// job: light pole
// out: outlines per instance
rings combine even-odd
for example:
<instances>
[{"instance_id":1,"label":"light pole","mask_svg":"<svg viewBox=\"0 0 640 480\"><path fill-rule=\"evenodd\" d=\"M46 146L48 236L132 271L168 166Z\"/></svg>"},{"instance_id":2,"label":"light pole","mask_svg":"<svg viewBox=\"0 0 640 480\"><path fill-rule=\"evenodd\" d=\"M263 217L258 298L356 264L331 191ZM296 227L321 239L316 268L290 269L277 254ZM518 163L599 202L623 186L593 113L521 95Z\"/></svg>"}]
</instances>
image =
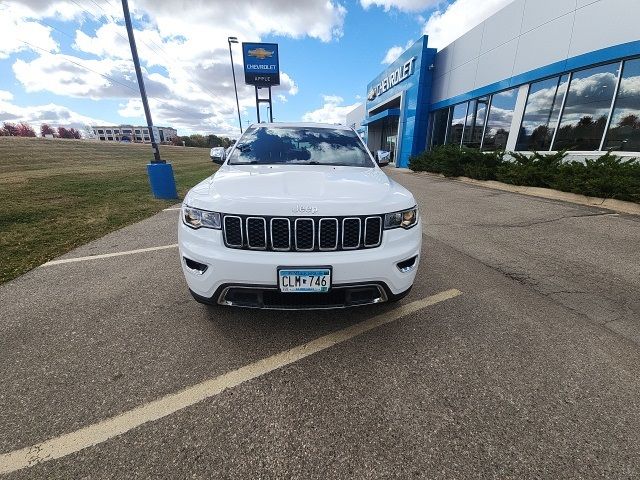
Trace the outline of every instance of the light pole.
<instances>
[{"instance_id":1,"label":"light pole","mask_svg":"<svg viewBox=\"0 0 640 480\"><path fill-rule=\"evenodd\" d=\"M234 86L237 108L238 118L241 135L243 133L242 126L242 121L241 123L239 104L237 88L233 58L231 44L234 43L238 43L238 39L235 37L228 37L228 41L230 57L232 73L233 77Z\"/></svg>"},{"instance_id":2,"label":"light pole","mask_svg":"<svg viewBox=\"0 0 640 480\"><path fill-rule=\"evenodd\" d=\"M152 120L139 60L128 4L128 0L121 0L123 9L124 18L135 70L148 129L154 158L147 166L147 171L152 191L156 198L165 199L174 199L178 198L172 166L161 159L158 143L159 139L154 134Z\"/></svg>"}]
</instances>

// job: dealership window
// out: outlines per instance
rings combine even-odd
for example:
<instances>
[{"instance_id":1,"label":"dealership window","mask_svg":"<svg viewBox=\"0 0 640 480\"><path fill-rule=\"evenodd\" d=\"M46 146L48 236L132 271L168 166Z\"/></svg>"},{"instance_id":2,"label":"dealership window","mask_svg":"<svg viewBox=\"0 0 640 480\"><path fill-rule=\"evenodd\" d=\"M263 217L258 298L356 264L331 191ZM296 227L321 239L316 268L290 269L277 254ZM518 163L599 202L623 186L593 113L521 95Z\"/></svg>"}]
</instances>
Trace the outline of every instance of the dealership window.
<instances>
[{"instance_id":1,"label":"dealership window","mask_svg":"<svg viewBox=\"0 0 640 480\"><path fill-rule=\"evenodd\" d=\"M492 95L489 113L487 119L484 137L481 150L486 151L505 150L510 130L519 88L515 88Z\"/></svg>"},{"instance_id":2,"label":"dealership window","mask_svg":"<svg viewBox=\"0 0 640 480\"><path fill-rule=\"evenodd\" d=\"M582 150L587 151L598 150L605 130L618 77L620 63L615 63L592 68L573 73L565 105L553 148L557 150Z\"/></svg>"},{"instance_id":3,"label":"dealership window","mask_svg":"<svg viewBox=\"0 0 640 480\"><path fill-rule=\"evenodd\" d=\"M98 134L104 134L104 131L101 129L99 129L98 132Z\"/></svg>"},{"instance_id":4,"label":"dealership window","mask_svg":"<svg viewBox=\"0 0 640 480\"><path fill-rule=\"evenodd\" d=\"M614 108L604 145L605 150L613 149L620 151L640 151L640 59L634 59L625 62Z\"/></svg>"},{"instance_id":5,"label":"dealership window","mask_svg":"<svg viewBox=\"0 0 640 480\"><path fill-rule=\"evenodd\" d=\"M531 84L523 118L515 150L534 151L546 151L550 149L559 114L563 103L569 79L568 75L544 80Z\"/></svg>"},{"instance_id":6,"label":"dealership window","mask_svg":"<svg viewBox=\"0 0 640 480\"><path fill-rule=\"evenodd\" d=\"M486 116L489 97L482 97L471 101L470 100L467 114L462 143L465 146L472 148L480 148Z\"/></svg>"},{"instance_id":7,"label":"dealership window","mask_svg":"<svg viewBox=\"0 0 640 480\"><path fill-rule=\"evenodd\" d=\"M446 108L444 109L438 110L432 113L431 119L432 123L430 146L431 148L445 144L450 108Z\"/></svg>"},{"instance_id":8,"label":"dealership window","mask_svg":"<svg viewBox=\"0 0 640 480\"><path fill-rule=\"evenodd\" d=\"M461 144L467 111L467 102L454 106L449 127L449 131L447 135L447 144L452 144L459 145Z\"/></svg>"}]
</instances>

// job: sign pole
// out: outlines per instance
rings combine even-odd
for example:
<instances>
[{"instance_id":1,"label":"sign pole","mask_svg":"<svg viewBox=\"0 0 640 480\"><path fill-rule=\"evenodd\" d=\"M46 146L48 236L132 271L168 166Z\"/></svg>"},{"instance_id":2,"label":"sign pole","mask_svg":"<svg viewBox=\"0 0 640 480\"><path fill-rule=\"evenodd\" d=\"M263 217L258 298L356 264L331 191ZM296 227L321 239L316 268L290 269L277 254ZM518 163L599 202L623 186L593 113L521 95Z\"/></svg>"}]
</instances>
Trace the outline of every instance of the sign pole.
<instances>
[{"instance_id":1,"label":"sign pole","mask_svg":"<svg viewBox=\"0 0 640 480\"><path fill-rule=\"evenodd\" d=\"M269 93L269 108L270 122L273 123L273 110L272 103L271 86L268 87Z\"/></svg>"},{"instance_id":2,"label":"sign pole","mask_svg":"<svg viewBox=\"0 0 640 480\"><path fill-rule=\"evenodd\" d=\"M259 88L260 87L255 86L256 105L257 117L257 122L259 125L260 121L260 101L258 92Z\"/></svg>"},{"instance_id":3,"label":"sign pole","mask_svg":"<svg viewBox=\"0 0 640 480\"><path fill-rule=\"evenodd\" d=\"M156 198L169 199L177 199L177 192L172 167L161 159L153 124L142 74L128 6L128 0L122 0L123 12L134 65L146 119L154 158L147 166L148 175L152 191Z\"/></svg>"}]
</instances>

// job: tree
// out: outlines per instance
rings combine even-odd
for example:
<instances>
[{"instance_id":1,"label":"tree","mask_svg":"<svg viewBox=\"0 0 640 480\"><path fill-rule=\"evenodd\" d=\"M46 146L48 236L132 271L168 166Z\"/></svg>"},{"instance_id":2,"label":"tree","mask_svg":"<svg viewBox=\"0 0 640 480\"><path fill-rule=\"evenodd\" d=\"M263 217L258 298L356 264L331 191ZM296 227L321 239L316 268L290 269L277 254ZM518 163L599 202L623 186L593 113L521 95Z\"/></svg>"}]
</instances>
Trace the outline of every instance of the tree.
<instances>
[{"instance_id":1,"label":"tree","mask_svg":"<svg viewBox=\"0 0 640 480\"><path fill-rule=\"evenodd\" d=\"M58 135L60 138L71 139L80 139L83 137L82 136L79 130L72 128L58 127Z\"/></svg>"},{"instance_id":2,"label":"tree","mask_svg":"<svg viewBox=\"0 0 640 480\"><path fill-rule=\"evenodd\" d=\"M619 121L618 125L619 127L623 127L640 128L640 119L637 115L633 114L628 114Z\"/></svg>"},{"instance_id":3,"label":"tree","mask_svg":"<svg viewBox=\"0 0 640 480\"><path fill-rule=\"evenodd\" d=\"M24 122L22 122L17 125L16 130L17 128L17 136L24 137L36 137L36 133L32 127L28 124Z\"/></svg>"},{"instance_id":4,"label":"tree","mask_svg":"<svg viewBox=\"0 0 640 480\"><path fill-rule=\"evenodd\" d=\"M42 124L40 128L40 132L42 137L44 137L47 135L51 135L55 137L57 136L56 130L47 124Z\"/></svg>"},{"instance_id":5,"label":"tree","mask_svg":"<svg viewBox=\"0 0 640 480\"><path fill-rule=\"evenodd\" d=\"M18 136L17 133L17 128L15 124L9 122L5 122L4 121L2 131L3 129L3 135L6 136Z\"/></svg>"}]
</instances>

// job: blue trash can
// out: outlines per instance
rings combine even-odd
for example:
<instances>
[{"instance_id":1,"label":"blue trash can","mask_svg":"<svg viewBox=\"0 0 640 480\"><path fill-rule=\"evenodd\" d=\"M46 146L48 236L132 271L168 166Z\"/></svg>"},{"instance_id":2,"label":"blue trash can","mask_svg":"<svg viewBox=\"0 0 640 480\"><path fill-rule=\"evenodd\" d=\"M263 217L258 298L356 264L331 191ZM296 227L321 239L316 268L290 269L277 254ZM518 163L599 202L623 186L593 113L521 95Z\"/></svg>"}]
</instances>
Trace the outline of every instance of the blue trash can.
<instances>
[{"instance_id":1,"label":"blue trash can","mask_svg":"<svg viewBox=\"0 0 640 480\"><path fill-rule=\"evenodd\" d=\"M170 163L149 163L147 166L147 171L152 192L156 199L177 199L178 197L172 166Z\"/></svg>"}]
</instances>

